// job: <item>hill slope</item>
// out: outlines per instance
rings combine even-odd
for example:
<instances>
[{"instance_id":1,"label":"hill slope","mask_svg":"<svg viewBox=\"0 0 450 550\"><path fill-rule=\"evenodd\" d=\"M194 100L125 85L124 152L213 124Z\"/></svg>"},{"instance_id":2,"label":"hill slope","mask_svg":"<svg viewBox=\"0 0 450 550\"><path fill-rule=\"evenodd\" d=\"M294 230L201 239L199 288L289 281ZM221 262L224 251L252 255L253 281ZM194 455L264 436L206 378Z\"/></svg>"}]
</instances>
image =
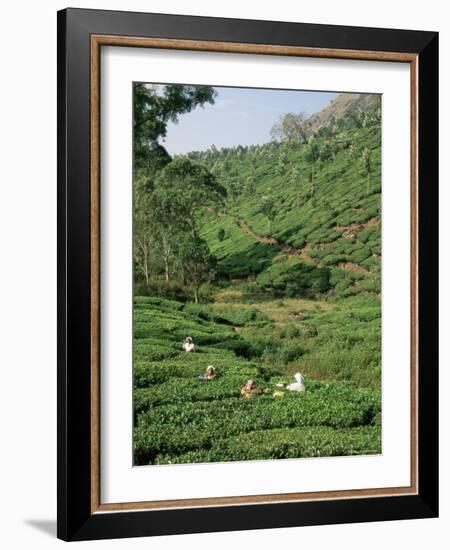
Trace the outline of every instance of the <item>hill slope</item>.
<instances>
[{"instance_id":1,"label":"hill slope","mask_svg":"<svg viewBox=\"0 0 450 550\"><path fill-rule=\"evenodd\" d=\"M158 267L153 271L157 285L144 287L146 296L134 296L134 393L134 464L144 465L372 454L381 453L381 327L380 288L381 128L376 101L358 97L338 99L316 117L317 131L307 143L278 143L192 153L188 156L205 164L227 191L226 203L197 203L194 224L207 246L207 261L216 267L201 288L200 303L192 303L192 290L175 264L169 281ZM305 376L305 392L291 392L286 386L299 371ZM195 343L195 352L183 352L181 342L189 335ZM240 390L252 379L259 390L249 396ZM212 364L217 375L206 381L201 375ZM182 176L177 191L181 196L188 186L186 176Z\"/></svg>"},{"instance_id":2,"label":"hill slope","mask_svg":"<svg viewBox=\"0 0 450 550\"><path fill-rule=\"evenodd\" d=\"M314 138L318 143L320 153L314 163L308 155L310 145L275 143L245 148L239 147L200 154L200 160L207 163L218 179L228 190L227 208L217 216L211 212L202 217L202 234L219 263L220 272L232 278L261 279L264 271L274 269L273 265L283 263L287 272L300 262L329 270L331 288L346 295L368 292L380 293L381 240L380 221L381 197L381 127L378 120L366 124L345 128L336 133ZM373 96L353 96L344 100L335 99L334 106L352 111L363 106L370 110L377 106ZM269 199L273 204L274 217L271 222L263 212L262 204ZM365 154L370 155L370 175L363 160ZM323 120L330 106L316 116Z\"/></svg>"},{"instance_id":3,"label":"hill slope","mask_svg":"<svg viewBox=\"0 0 450 550\"><path fill-rule=\"evenodd\" d=\"M311 133L315 134L321 127L330 125L333 121L343 117L351 112L366 111L378 106L379 100L379 96L372 94L363 94L345 93L338 96L327 106L323 109L309 118L309 121L311 125Z\"/></svg>"}]
</instances>

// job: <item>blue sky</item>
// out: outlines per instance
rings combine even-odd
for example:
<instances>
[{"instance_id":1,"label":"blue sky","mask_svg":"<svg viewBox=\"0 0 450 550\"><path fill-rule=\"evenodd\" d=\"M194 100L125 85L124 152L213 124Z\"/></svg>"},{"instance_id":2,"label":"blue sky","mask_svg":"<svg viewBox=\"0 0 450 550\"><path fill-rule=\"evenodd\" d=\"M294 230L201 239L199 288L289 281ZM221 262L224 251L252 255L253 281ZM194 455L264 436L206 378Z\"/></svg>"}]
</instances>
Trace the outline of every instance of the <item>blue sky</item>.
<instances>
[{"instance_id":1,"label":"blue sky","mask_svg":"<svg viewBox=\"0 0 450 550\"><path fill-rule=\"evenodd\" d=\"M196 108L191 113L180 115L178 124L169 123L166 140L161 142L171 155L189 152L195 150L205 150L213 144L218 148L234 146L239 144L246 145L266 143L270 140L270 131L281 115L289 112L296 113L304 111L309 114L313 114L328 105L339 93L320 92L216 87L218 94L214 104Z\"/></svg>"}]
</instances>

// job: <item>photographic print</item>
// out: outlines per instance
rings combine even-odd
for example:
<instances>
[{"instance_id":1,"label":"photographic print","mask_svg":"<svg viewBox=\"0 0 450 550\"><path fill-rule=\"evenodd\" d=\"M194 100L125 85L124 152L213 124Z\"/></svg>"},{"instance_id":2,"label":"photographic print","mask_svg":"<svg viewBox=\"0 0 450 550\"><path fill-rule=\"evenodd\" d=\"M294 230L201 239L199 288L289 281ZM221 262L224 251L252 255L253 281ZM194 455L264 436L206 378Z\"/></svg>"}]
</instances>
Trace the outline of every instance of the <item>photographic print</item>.
<instances>
[{"instance_id":1,"label":"photographic print","mask_svg":"<svg viewBox=\"0 0 450 550\"><path fill-rule=\"evenodd\" d=\"M137 466L381 454L381 95L369 94L134 82L133 87L133 426L133 464Z\"/></svg>"}]
</instances>

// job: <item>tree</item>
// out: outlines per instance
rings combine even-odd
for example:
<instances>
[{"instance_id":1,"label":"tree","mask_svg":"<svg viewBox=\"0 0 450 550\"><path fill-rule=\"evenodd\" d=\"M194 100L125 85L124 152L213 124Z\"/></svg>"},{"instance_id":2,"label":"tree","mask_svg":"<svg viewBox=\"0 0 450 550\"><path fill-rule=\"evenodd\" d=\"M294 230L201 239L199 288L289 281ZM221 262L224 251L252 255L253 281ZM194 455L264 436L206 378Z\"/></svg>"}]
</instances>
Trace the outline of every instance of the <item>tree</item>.
<instances>
[{"instance_id":1,"label":"tree","mask_svg":"<svg viewBox=\"0 0 450 550\"><path fill-rule=\"evenodd\" d=\"M169 281L174 262L179 261L179 256L183 254L182 250L185 235L190 233L192 239L197 239L197 219L199 210L204 207L217 209L222 206L226 191L218 182L202 163L192 161L186 157L178 157L164 167L155 180L154 186L149 205L152 214L153 232L156 236L160 245L164 264L165 281ZM183 275L183 264L181 260L181 272Z\"/></svg>"},{"instance_id":2,"label":"tree","mask_svg":"<svg viewBox=\"0 0 450 550\"><path fill-rule=\"evenodd\" d=\"M323 144L323 145L320 150L320 159L325 162L327 162L331 160L334 160L333 154L333 150L331 145L328 141Z\"/></svg>"},{"instance_id":3,"label":"tree","mask_svg":"<svg viewBox=\"0 0 450 550\"><path fill-rule=\"evenodd\" d=\"M289 143L306 143L310 126L306 112L302 112L297 114L288 113L280 117L278 123L273 126L271 130L271 137L275 140L285 141Z\"/></svg>"},{"instance_id":4,"label":"tree","mask_svg":"<svg viewBox=\"0 0 450 550\"><path fill-rule=\"evenodd\" d=\"M153 237L151 217L151 210L149 205L150 191L149 189L150 183L148 179L143 177L135 182L134 191L133 216L133 230L134 234L133 243L133 254L134 260L142 275L147 285L149 284L150 260L150 256L153 242Z\"/></svg>"},{"instance_id":5,"label":"tree","mask_svg":"<svg viewBox=\"0 0 450 550\"><path fill-rule=\"evenodd\" d=\"M249 163L252 170L256 169L258 153L258 150L253 146L249 151L247 157Z\"/></svg>"},{"instance_id":6,"label":"tree","mask_svg":"<svg viewBox=\"0 0 450 550\"><path fill-rule=\"evenodd\" d=\"M316 133L317 136L323 139L329 139L332 137L333 133L333 126L332 124L328 124L320 127Z\"/></svg>"},{"instance_id":7,"label":"tree","mask_svg":"<svg viewBox=\"0 0 450 550\"><path fill-rule=\"evenodd\" d=\"M153 181L157 173L172 160L166 149L157 142L150 142L146 148L145 155L136 162L134 162L134 181L140 178L146 178Z\"/></svg>"},{"instance_id":8,"label":"tree","mask_svg":"<svg viewBox=\"0 0 450 550\"><path fill-rule=\"evenodd\" d=\"M347 154L349 159L353 161L355 161L360 158L360 156L361 152L359 148L357 148L354 144L350 144L347 150Z\"/></svg>"},{"instance_id":9,"label":"tree","mask_svg":"<svg viewBox=\"0 0 450 550\"><path fill-rule=\"evenodd\" d=\"M342 138L339 136L334 136L331 141L330 144L331 151L333 164L337 163L336 162L336 157L337 155L340 151L344 144Z\"/></svg>"},{"instance_id":10,"label":"tree","mask_svg":"<svg viewBox=\"0 0 450 550\"><path fill-rule=\"evenodd\" d=\"M367 194L369 194L370 186L370 179L372 171L372 167L371 152L367 147L365 147L362 153L362 157L361 158L366 176L367 180Z\"/></svg>"},{"instance_id":11,"label":"tree","mask_svg":"<svg viewBox=\"0 0 450 550\"><path fill-rule=\"evenodd\" d=\"M176 256L177 242L183 232L189 231L189 227L185 219L177 216L177 211L183 207L182 199L179 193L173 192L169 189L164 189L157 185L149 200L149 209L152 214L152 230L159 244L164 266L164 273L166 282L170 281L171 265Z\"/></svg>"},{"instance_id":12,"label":"tree","mask_svg":"<svg viewBox=\"0 0 450 550\"><path fill-rule=\"evenodd\" d=\"M362 127L366 127L370 125L371 123L371 114L366 111L361 111L359 117L360 115L361 125Z\"/></svg>"},{"instance_id":13,"label":"tree","mask_svg":"<svg viewBox=\"0 0 450 550\"><path fill-rule=\"evenodd\" d=\"M181 164L173 161L165 149L158 141L166 136L168 122L177 123L179 115L192 111L195 107L214 102L216 92L209 86L169 85L156 85L137 83L134 87L133 149L134 159L133 171L134 185L133 217L134 243L133 253L135 264L147 284L149 283L150 271L164 270L166 281L169 281L173 263L178 252L180 236L188 230L195 234L195 213L197 206L214 204L218 201L211 198L214 194L220 196L224 191L220 186L216 186L214 177L200 163L193 163L183 171ZM165 187L161 185L163 172L167 175ZM212 146L211 153L213 157L218 154L216 148ZM197 185L201 191L196 193L191 190Z\"/></svg>"},{"instance_id":14,"label":"tree","mask_svg":"<svg viewBox=\"0 0 450 550\"><path fill-rule=\"evenodd\" d=\"M313 138L310 138L308 145L306 149L306 159L311 165L311 171L310 175L311 181L311 197L314 193L315 167L320 155L320 146L317 139Z\"/></svg>"},{"instance_id":15,"label":"tree","mask_svg":"<svg viewBox=\"0 0 450 550\"><path fill-rule=\"evenodd\" d=\"M375 123L377 123L381 122L382 114L381 105L381 101L377 101L377 106L374 112L374 119Z\"/></svg>"},{"instance_id":16,"label":"tree","mask_svg":"<svg viewBox=\"0 0 450 550\"><path fill-rule=\"evenodd\" d=\"M213 104L215 95L214 89L208 86L154 85L138 83L134 87L133 153L134 157L133 169L134 183L134 259L147 285L149 281L150 261L150 254L153 249L155 260L158 241L162 243L166 262L166 280L169 276L169 267L170 247L166 229L161 233L161 224L155 224L155 217L150 203L157 174L170 162L171 158L163 146L157 140L165 136L168 122L177 122L178 115L189 112L197 106L208 102Z\"/></svg>"},{"instance_id":17,"label":"tree","mask_svg":"<svg viewBox=\"0 0 450 550\"><path fill-rule=\"evenodd\" d=\"M296 205L301 205L302 203L303 197L301 192L301 188L302 176L300 169L298 166L294 165L290 171L289 180L292 185L296 186L298 192L296 200Z\"/></svg>"},{"instance_id":18,"label":"tree","mask_svg":"<svg viewBox=\"0 0 450 550\"><path fill-rule=\"evenodd\" d=\"M155 241L154 222L152 214L151 199L151 195L153 191L156 177L159 171L171 161L171 159L164 147L154 142L149 144L145 160L141 164L139 168L135 170L133 192L133 219L134 241L134 259L138 267L142 274L147 285L149 284L150 261L151 250L155 247Z\"/></svg>"},{"instance_id":19,"label":"tree","mask_svg":"<svg viewBox=\"0 0 450 550\"><path fill-rule=\"evenodd\" d=\"M217 209L223 205L226 194L225 188L218 183L216 179L202 163L192 161L186 157L178 157L168 164L160 173L155 181L154 200L155 204L160 213L159 224L170 223L175 225L182 221L189 226L193 238L197 237L197 214L200 208L207 207Z\"/></svg>"},{"instance_id":20,"label":"tree","mask_svg":"<svg viewBox=\"0 0 450 550\"><path fill-rule=\"evenodd\" d=\"M276 208L276 204L274 200L272 195L267 195L262 197L262 201L260 207L260 212L267 218L268 222L268 233L270 237L272 230L272 223L275 218L277 213Z\"/></svg>"},{"instance_id":21,"label":"tree","mask_svg":"<svg viewBox=\"0 0 450 550\"><path fill-rule=\"evenodd\" d=\"M278 161L276 166L276 170L277 174L281 176L285 173L287 164L288 162L288 156L286 152L285 151L281 151L279 155Z\"/></svg>"},{"instance_id":22,"label":"tree","mask_svg":"<svg viewBox=\"0 0 450 550\"><path fill-rule=\"evenodd\" d=\"M180 114L191 112L196 107L209 103L213 104L216 93L213 87L207 86L181 85L176 84L164 85L157 85L137 83L134 86L134 109L133 132L134 164L135 172L145 166L148 162L149 149L156 143L158 139L166 136L168 122L176 123Z\"/></svg>"},{"instance_id":23,"label":"tree","mask_svg":"<svg viewBox=\"0 0 450 550\"><path fill-rule=\"evenodd\" d=\"M249 175L246 180L246 191L248 194L252 194L254 192L255 182L255 178L253 175Z\"/></svg>"},{"instance_id":24,"label":"tree","mask_svg":"<svg viewBox=\"0 0 450 550\"><path fill-rule=\"evenodd\" d=\"M228 194L232 201L235 202L238 197L241 191L241 186L240 182L234 179L230 179L227 184Z\"/></svg>"},{"instance_id":25,"label":"tree","mask_svg":"<svg viewBox=\"0 0 450 550\"><path fill-rule=\"evenodd\" d=\"M210 281L214 275L215 271L215 259L211 254L205 241L199 237L190 237L182 243L180 257L184 274L187 280L192 286L194 294L194 300L197 304L199 300L199 289L202 283Z\"/></svg>"},{"instance_id":26,"label":"tree","mask_svg":"<svg viewBox=\"0 0 450 550\"><path fill-rule=\"evenodd\" d=\"M300 185L299 184L301 180L301 174L300 169L296 166L294 166L291 170L290 176L290 180L292 184L296 185Z\"/></svg>"}]
</instances>

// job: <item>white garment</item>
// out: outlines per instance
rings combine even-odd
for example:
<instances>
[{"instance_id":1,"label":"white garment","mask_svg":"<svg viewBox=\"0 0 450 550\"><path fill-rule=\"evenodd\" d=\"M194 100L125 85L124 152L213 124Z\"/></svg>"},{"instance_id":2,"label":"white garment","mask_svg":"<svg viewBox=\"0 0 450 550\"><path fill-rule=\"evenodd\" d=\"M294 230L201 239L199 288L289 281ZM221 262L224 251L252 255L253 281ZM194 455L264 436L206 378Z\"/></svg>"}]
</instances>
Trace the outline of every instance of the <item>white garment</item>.
<instances>
[{"instance_id":1,"label":"white garment","mask_svg":"<svg viewBox=\"0 0 450 550\"><path fill-rule=\"evenodd\" d=\"M189 352L194 351L195 349L194 343L190 342L184 342L182 348L183 346L184 351Z\"/></svg>"},{"instance_id":2,"label":"white garment","mask_svg":"<svg viewBox=\"0 0 450 550\"><path fill-rule=\"evenodd\" d=\"M300 373L296 373L294 377L296 381L295 383L289 384L286 388L287 390L300 392L305 391L304 376Z\"/></svg>"}]
</instances>

